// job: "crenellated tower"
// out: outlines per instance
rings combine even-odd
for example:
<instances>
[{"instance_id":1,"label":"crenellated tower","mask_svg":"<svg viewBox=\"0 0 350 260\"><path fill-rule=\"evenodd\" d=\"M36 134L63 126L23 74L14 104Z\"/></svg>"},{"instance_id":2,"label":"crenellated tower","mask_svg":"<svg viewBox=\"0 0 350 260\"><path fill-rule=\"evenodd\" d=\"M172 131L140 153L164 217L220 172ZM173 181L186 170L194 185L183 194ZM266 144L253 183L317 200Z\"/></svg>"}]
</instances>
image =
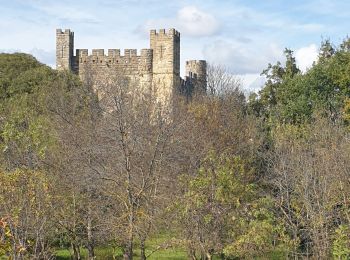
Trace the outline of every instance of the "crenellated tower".
<instances>
[{"instance_id":1,"label":"crenellated tower","mask_svg":"<svg viewBox=\"0 0 350 260\"><path fill-rule=\"evenodd\" d=\"M74 33L67 29L64 31L60 30L62 29L57 29L56 32L56 68L59 70L72 70L73 68L74 46Z\"/></svg>"},{"instance_id":2,"label":"crenellated tower","mask_svg":"<svg viewBox=\"0 0 350 260\"><path fill-rule=\"evenodd\" d=\"M180 33L174 29L150 30L150 49L143 49L139 52L135 49L125 49L123 54L120 49L109 49L106 53L104 49L93 49L91 52L87 49L77 49L74 56L74 33L68 29L64 30L56 29L56 68L59 70L68 70L80 76L81 80L90 79L93 83L93 87L101 100L106 93L102 86L108 86L108 82L115 76L121 75L127 78L131 84L138 87L133 91L137 94L151 91L156 99L160 107L164 108L165 111L172 111L173 106L174 94L178 91L191 97L193 91L198 89L206 91L206 62L202 60L196 61L194 60L186 62L186 77L184 81L180 77Z\"/></svg>"},{"instance_id":3,"label":"crenellated tower","mask_svg":"<svg viewBox=\"0 0 350 260\"><path fill-rule=\"evenodd\" d=\"M186 61L186 71L185 69L186 76L186 80L190 82L193 87L194 92L206 92L207 84L207 64L205 60L189 60L191 61Z\"/></svg>"},{"instance_id":4,"label":"crenellated tower","mask_svg":"<svg viewBox=\"0 0 350 260\"><path fill-rule=\"evenodd\" d=\"M155 29L150 31L150 47L153 51L153 87L157 94L158 99L162 103L167 103L172 101L173 95L180 83L180 33L174 29L169 29L167 32L165 29L161 29L158 33Z\"/></svg>"}]
</instances>

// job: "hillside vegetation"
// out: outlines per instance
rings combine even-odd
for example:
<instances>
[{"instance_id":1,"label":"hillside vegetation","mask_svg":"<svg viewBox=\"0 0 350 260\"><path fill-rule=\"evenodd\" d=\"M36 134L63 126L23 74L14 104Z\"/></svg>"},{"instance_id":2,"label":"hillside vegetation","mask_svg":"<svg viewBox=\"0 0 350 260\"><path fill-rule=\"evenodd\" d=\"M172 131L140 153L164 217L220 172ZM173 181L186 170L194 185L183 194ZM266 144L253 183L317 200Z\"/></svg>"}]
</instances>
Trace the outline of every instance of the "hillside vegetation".
<instances>
[{"instance_id":1,"label":"hillside vegetation","mask_svg":"<svg viewBox=\"0 0 350 260\"><path fill-rule=\"evenodd\" d=\"M110 78L104 88L105 94L103 103L98 101L90 81L81 82L78 77L67 72L58 72L38 62L32 56L24 54L0 54L0 259L246 259L287 259L291 258L334 259L350 259L350 41L346 38L340 46L334 46L328 41L322 42L318 60L305 74L298 70L292 50L285 49L286 63L269 64L263 72L267 80L261 91L246 98L241 91L238 80L230 75L221 66L211 66L207 82L215 82L206 96L196 94L190 99L179 96L174 100L175 108L170 116L155 112L156 100L151 95L135 92L137 86L121 76Z\"/></svg>"}]
</instances>

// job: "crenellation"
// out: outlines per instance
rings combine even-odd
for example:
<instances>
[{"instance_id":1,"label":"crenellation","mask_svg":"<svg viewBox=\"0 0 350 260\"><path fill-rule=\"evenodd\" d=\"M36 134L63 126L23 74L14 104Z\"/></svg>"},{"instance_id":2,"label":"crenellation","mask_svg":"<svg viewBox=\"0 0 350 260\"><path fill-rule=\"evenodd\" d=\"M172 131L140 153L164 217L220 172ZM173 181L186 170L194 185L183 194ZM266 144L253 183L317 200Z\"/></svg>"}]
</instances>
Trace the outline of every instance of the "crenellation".
<instances>
[{"instance_id":1,"label":"crenellation","mask_svg":"<svg viewBox=\"0 0 350 260\"><path fill-rule=\"evenodd\" d=\"M108 49L107 54L106 56L105 54L105 50L103 49L92 49L92 51L90 55L88 49L76 49L76 56L89 56L87 57L93 56L97 56L101 57L103 56L113 58L143 58L152 56L154 50L150 49L141 49L139 54L137 49L125 49L122 56L120 49Z\"/></svg>"},{"instance_id":2,"label":"crenellation","mask_svg":"<svg viewBox=\"0 0 350 260\"><path fill-rule=\"evenodd\" d=\"M152 55L153 54L153 50L151 49L141 49L141 57L148 57Z\"/></svg>"},{"instance_id":3,"label":"crenellation","mask_svg":"<svg viewBox=\"0 0 350 260\"><path fill-rule=\"evenodd\" d=\"M96 56L100 57L104 56L104 49L92 49L92 56Z\"/></svg>"},{"instance_id":4,"label":"crenellation","mask_svg":"<svg viewBox=\"0 0 350 260\"><path fill-rule=\"evenodd\" d=\"M178 37L180 37L180 34L176 29L172 28L170 29L169 30L168 35L172 35Z\"/></svg>"},{"instance_id":5,"label":"crenellation","mask_svg":"<svg viewBox=\"0 0 350 260\"><path fill-rule=\"evenodd\" d=\"M76 56L79 57L85 57L89 56L88 51L88 49L76 49Z\"/></svg>"},{"instance_id":6,"label":"crenellation","mask_svg":"<svg viewBox=\"0 0 350 260\"><path fill-rule=\"evenodd\" d=\"M124 55L122 56L126 57L130 57L130 49L124 49Z\"/></svg>"},{"instance_id":7,"label":"crenellation","mask_svg":"<svg viewBox=\"0 0 350 260\"><path fill-rule=\"evenodd\" d=\"M108 56L111 57L120 57L120 49L108 49Z\"/></svg>"},{"instance_id":8,"label":"crenellation","mask_svg":"<svg viewBox=\"0 0 350 260\"><path fill-rule=\"evenodd\" d=\"M173 36L180 37L180 31L179 33L176 29L172 28L168 30L168 31L164 29L159 29L158 33L157 30L150 30L150 37L161 36L171 37Z\"/></svg>"},{"instance_id":9,"label":"crenellation","mask_svg":"<svg viewBox=\"0 0 350 260\"><path fill-rule=\"evenodd\" d=\"M124 56L129 58L133 57L137 57L138 56L137 53L137 49L125 49L124 52Z\"/></svg>"}]
</instances>

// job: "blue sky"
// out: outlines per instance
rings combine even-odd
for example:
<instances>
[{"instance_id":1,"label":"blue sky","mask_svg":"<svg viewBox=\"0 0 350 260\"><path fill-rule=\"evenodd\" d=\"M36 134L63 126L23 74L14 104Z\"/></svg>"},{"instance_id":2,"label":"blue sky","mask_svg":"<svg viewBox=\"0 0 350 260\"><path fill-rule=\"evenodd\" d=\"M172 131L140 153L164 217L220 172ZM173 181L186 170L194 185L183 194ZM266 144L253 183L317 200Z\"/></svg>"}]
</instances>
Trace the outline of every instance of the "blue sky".
<instances>
[{"instance_id":1,"label":"blue sky","mask_svg":"<svg viewBox=\"0 0 350 260\"><path fill-rule=\"evenodd\" d=\"M320 0L300 1L254 0L248 1L235 0L123 0L0 0L0 52L10 52L19 51L31 53L44 63L55 66L55 28L71 28L75 33L75 48L135 48L139 49L149 47L148 30L173 27L181 32L181 59L182 71L186 59L205 59L212 63L224 65L233 73L242 78L244 87L251 90L257 90L263 80L258 76L267 65L283 59L283 49L287 47L294 50L299 67L304 70L317 58L317 52L322 38L329 38L335 43L339 43L350 32L350 1Z\"/></svg>"}]
</instances>

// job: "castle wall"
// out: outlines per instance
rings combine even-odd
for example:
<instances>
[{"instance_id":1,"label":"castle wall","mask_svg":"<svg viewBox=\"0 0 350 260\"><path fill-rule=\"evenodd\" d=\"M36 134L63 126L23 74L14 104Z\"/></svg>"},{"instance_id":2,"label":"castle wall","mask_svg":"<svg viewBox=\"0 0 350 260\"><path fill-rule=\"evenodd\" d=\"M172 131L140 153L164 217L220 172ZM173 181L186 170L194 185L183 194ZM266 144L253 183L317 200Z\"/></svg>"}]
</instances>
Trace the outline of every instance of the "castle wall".
<instances>
[{"instance_id":1,"label":"castle wall","mask_svg":"<svg viewBox=\"0 0 350 260\"><path fill-rule=\"evenodd\" d=\"M56 32L56 61L57 69L62 70L69 70L79 75L82 80L92 80L92 84L100 98L107 92L102 88L119 76L128 78L130 85L138 86L141 89L134 90L136 94L146 90L151 91L155 96L157 100L163 108L172 108L172 101L175 93L180 87L193 86L194 82L202 86L206 85L206 61L188 61L186 64L186 82L181 80L180 75L180 33L174 29L167 30L163 29L158 31L154 30L150 30L150 49L142 49L139 55L135 49L126 49L123 54L117 49L109 49L106 54L104 49L93 49L91 53L86 49L77 49L75 56L73 52L74 48L74 33L67 29L63 31L59 28Z\"/></svg>"},{"instance_id":2,"label":"castle wall","mask_svg":"<svg viewBox=\"0 0 350 260\"><path fill-rule=\"evenodd\" d=\"M106 56L103 49L93 49L91 54L89 55L87 49L76 49L76 56L74 56L74 62L73 71L79 74L79 75L83 75L88 65L96 71L94 72L102 72L105 70L111 70L116 73L121 72L127 75L139 75L143 74L152 73L152 63L153 51L150 49L142 49L140 55L137 55L137 49L128 49L124 50L124 55L121 55L119 49L109 49Z\"/></svg>"},{"instance_id":3,"label":"castle wall","mask_svg":"<svg viewBox=\"0 0 350 260\"><path fill-rule=\"evenodd\" d=\"M87 49L77 49L76 54L73 58L73 71L80 76L83 80L88 76L91 77L94 83L93 85L98 94L103 95L104 91L96 88L105 85L119 76L126 77L130 80L130 85L138 86L143 89L151 89L152 81L152 65L153 51L150 49L142 49L139 56L136 49L125 49L122 56L119 49L109 49L106 56L103 49L93 49L90 55Z\"/></svg>"}]
</instances>

